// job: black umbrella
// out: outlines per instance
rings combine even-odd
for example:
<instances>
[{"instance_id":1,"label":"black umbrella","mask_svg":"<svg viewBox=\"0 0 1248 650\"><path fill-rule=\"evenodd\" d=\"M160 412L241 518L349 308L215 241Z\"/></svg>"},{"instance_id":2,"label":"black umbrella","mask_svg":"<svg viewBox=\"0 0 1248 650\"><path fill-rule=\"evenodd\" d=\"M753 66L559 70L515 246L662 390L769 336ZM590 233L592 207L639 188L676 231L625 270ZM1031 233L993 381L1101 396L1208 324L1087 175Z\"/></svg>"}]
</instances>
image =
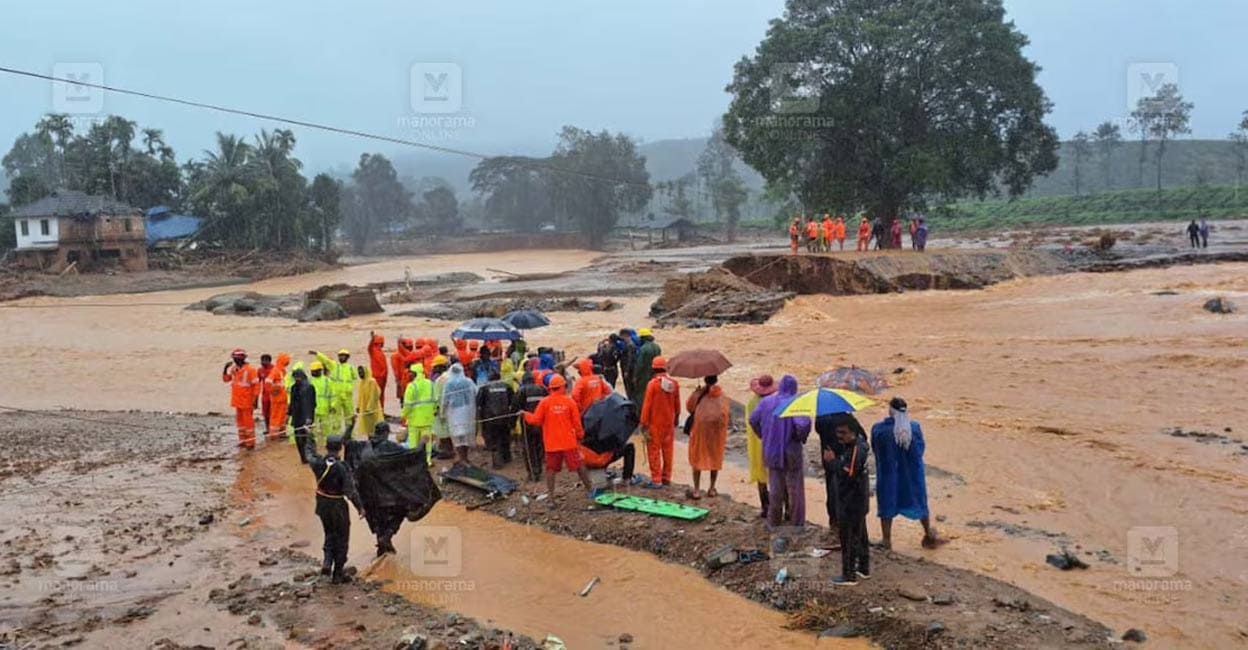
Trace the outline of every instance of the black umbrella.
<instances>
[{"instance_id":1,"label":"black umbrella","mask_svg":"<svg viewBox=\"0 0 1248 650\"><path fill-rule=\"evenodd\" d=\"M460 325L451 335L453 339L470 340L513 340L522 338L521 332L513 326L498 319L486 318L478 318L466 322Z\"/></svg>"},{"instance_id":2,"label":"black umbrella","mask_svg":"<svg viewBox=\"0 0 1248 650\"><path fill-rule=\"evenodd\" d=\"M519 329L525 330L541 328L550 325L550 321L545 315L540 312L531 310L518 310L510 312L503 316L501 320Z\"/></svg>"},{"instance_id":3,"label":"black umbrella","mask_svg":"<svg viewBox=\"0 0 1248 650\"><path fill-rule=\"evenodd\" d=\"M622 447L632 435L638 426L638 417L634 403L618 393L612 394L593 403L582 416L582 422L585 434L584 445L597 453L601 453Z\"/></svg>"}]
</instances>

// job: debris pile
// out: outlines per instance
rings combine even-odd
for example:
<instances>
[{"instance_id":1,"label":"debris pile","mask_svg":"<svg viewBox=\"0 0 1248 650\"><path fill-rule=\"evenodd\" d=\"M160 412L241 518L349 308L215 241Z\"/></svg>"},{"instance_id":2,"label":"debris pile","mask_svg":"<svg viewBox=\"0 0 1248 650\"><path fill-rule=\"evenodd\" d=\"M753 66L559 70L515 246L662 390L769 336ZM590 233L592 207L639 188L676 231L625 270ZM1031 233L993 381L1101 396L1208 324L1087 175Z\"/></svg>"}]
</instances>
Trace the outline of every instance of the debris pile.
<instances>
[{"instance_id":1,"label":"debris pile","mask_svg":"<svg viewBox=\"0 0 1248 650\"><path fill-rule=\"evenodd\" d=\"M1236 312L1236 306L1228 299L1221 297L1215 297L1205 302L1203 308L1207 311L1218 314L1230 314Z\"/></svg>"},{"instance_id":2,"label":"debris pile","mask_svg":"<svg viewBox=\"0 0 1248 650\"><path fill-rule=\"evenodd\" d=\"M665 283L663 294L652 304L650 313L661 326L681 325L692 326L715 326L733 322L762 324L784 307L786 301L795 295L790 292L774 291L757 285L722 268L714 268L707 271L670 279Z\"/></svg>"},{"instance_id":3,"label":"debris pile","mask_svg":"<svg viewBox=\"0 0 1248 650\"><path fill-rule=\"evenodd\" d=\"M328 285L303 294L270 295L253 292L233 292L215 295L205 300L191 304L186 309L194 311L207 311L215 315L234 315L291 318L306 322L342 319L354 315L378 313L383 311L372 288L344 285Z\"/></svg>"},{"instance_id":4,"label":"debris pile","mask_svg":"<svg viewBox=\"0 0 1248 650\"><path fill-rule=\"evenodd\" d=\"M440 303L397 313L393 316L423 318L447 321L462 321L474 318L499 318L510 312L520 310L531 310L544 313L563 312L613 311L623 307L621 303L609 299L593 300L572 297L550 298L517 297L513 298L471 300L457 301L453 303Z\"/></svg>"}]
</instances>

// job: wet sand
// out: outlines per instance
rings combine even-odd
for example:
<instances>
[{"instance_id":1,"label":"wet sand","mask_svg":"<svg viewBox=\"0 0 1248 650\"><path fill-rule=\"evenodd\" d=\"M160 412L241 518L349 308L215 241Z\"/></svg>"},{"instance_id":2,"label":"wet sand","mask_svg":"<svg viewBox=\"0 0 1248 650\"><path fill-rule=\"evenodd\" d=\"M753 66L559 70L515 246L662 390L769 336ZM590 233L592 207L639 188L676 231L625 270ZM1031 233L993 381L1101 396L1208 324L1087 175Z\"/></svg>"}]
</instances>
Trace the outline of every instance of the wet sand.
<instances>
[{"instance_id":1,"label":"wet sand","mask_svg":"<svg viewBox=\"0 0 1248 650\"><path fill-rule=\"evenodd\" d=\"M1020 280L973 292L939 292L853 297L800 297L765 325L658 332L668 354L690 347L720 347L738 364L722 379L731 396L744 401L747 378L762 372L791 372L808 384L824 368L852 364L875 369L908 368L908 384L895 390L909 399L928 436L928 462L963 479L934 474L930 489L933 513L948 517L941 529L955 541L928 558L993 575L1120 630L1139 626L1165 645L1221 646L1242 643L1240 613L1248 604L1247 459L1236 444L1208 444L1163 433L1174 426L1248 440L1244 379L1248 378L1248 315L1215 316L1200 309L1202 301L1217 294L1248 305L1248 264L1221 265ZM0 312L5 338L0 344L10 375L0 405L225 412L229 393L216 374L230 348L241 346L257 352L350 346L361 354L369 330L378 329L392 342L399 333L446 336L449 324L379 315L321 324L215 316L180 309L218 291L190 290L132 296L21 300ZM249 289L277 294L335 281L360 282L401 279L405 265L418 274L496 267L518 272L557 272L587 264L594 253L561 251L419 258L257 283ZM559 314L532 339L581 352L619 324L643 325L652 297L626 298L620 312ZM1140 578L1127 574L1127 534L1136 526L1176 528L1179 570L1172 578ZM1108 552L1084 572L1060 572L1043 564L1054 540L967 526L971 521L991 521L1064 535L1083 550ZM919 554L917 524L898 522L895 543L903 553ZM738 470L722 479L741 501L754 498ZM823 488L811 479L809 513L818 522ZM169 302L155 306L65 307L61 305L126 305ZM1179 589L1157 590L1174 579Z\"/></svg>"}]
</instances>

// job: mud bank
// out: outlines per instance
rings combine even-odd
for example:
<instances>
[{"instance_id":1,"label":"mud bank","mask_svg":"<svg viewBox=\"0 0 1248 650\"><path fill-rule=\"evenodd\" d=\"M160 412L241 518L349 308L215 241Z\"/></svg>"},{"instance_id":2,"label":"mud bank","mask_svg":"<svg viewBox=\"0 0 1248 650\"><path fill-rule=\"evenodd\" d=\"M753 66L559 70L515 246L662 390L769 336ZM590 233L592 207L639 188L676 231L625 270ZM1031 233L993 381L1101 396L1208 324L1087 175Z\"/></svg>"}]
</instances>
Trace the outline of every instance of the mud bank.
<instances>
[{"instance_id":1,"label":"mud bank","mask_svg":"<svg viewBox=\"0 0 1248 650\"><path fill-rule=\"evenodd\" d=\"M537 647L532 639L387 592L375 581L332 586L321 581L317 562L307 554L320 552L311 542L282 538L264 525L260 506L268 476L239 461L232 423L224 418L136 412L14 411L0 413L0 433L8 449L0 471L0 649L48 647L275 650L293 647L391 649L403 636L424 638L427 649L456 647L498 649L508 638L516 650ZM313 520L306 491L301 494L297 516Z\"/></svg>"},{"instance_id":2,"label":"mud bank","mask_svg":"<svg viewBox=\"0 0 1248 650\"><path fill-rule=\"evenodd\" d=\"M809 524L803 531L780 531L791 550L778 556L771 553L773 539L754 507L723 496L694 503L683 496L685 485L658 492L636 489L643 496L693 504L711 510L703 520L689 522L610 510L588 502L572 476L562 475L554 510L535 498L545 487L523 482L520 491L503 500L483 501L480 492L452 483L445 484L443 497L498 516L564 536L651 553L663 560L696 568L715 585L788 614L789 627L866 637L888 648L1110 647L1108 628L998 580L933 563L941 551L922 557L872 550L872 577L853 587L833 587L829 579L840 572L840 555L835 551L819 559L809 555L812 549L829 547L834 537L824 528ZM762 550L773 557L746 564L734 562L717 569L708 566L707 556L726 546L736 550ZM523 465L518 459L500 472L522 482ZM474 449L473 462L489 463L488 453ZM775 574L783 567L790 578L778 585Z\"/></svg>"}]
</instances>

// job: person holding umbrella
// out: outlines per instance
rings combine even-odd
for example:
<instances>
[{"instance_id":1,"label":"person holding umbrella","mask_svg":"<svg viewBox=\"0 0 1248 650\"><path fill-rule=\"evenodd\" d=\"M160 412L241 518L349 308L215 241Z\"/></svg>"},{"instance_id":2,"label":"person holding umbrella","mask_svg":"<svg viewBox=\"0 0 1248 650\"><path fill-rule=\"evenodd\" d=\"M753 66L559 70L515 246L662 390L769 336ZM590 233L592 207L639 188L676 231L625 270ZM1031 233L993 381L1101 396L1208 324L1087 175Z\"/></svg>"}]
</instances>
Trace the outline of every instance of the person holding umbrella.
<instances>
[{"instance_id":1,"label":"person holding umbrella","mask_svg":"<svg viewBox=\"0 0 1248 650\"><path fill-rule=\"evenodd\" d=\"M634 475L636 452L635 445L628 440L637 427L638 419L634 405L622 395L613 393L605 398L594 402L582 415L582 422L585 435L581 442L580 451L587 467L591 469L604 469L618 460L623 460L623 481L632 484L639 484L643 478Z\"/></svg>"}]
</instances>

